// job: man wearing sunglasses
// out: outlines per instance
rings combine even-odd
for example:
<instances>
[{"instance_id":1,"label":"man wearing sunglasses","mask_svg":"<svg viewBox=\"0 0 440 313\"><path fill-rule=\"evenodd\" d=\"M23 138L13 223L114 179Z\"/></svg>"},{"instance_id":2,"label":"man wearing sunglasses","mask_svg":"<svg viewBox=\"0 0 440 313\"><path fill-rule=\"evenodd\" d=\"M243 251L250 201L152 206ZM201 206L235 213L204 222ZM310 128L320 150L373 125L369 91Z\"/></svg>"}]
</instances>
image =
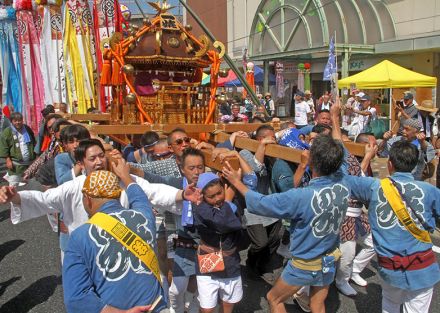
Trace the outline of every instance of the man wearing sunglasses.
<instances>
[{"instance_id":1,"label":"man wearing sunglasses","mask_svg":"<svg viewBox=\"0 0 440 313\"><path fill-rule=\"evenodd\" d=\"M190 147L191 141L191 139L183 129L177 128L176 128L169 134L167 139L170 151L173 152L176 157L180 158L182 155L184 150Z\"/></svg>"},{"instance_id":2,"label":"man wearing sunglasses","mask_svg":"<svg viewBox=\"0 0 440 313\"><path fill-rule=\"evenodd\" d=\"M168 159L172 157L174 152L170 151L168 144L167 139L163 138L164 139L160 139L154 147L153 151L151 156L154 161L159 161Z\"/></svg>"},{"instance_id":3,"label":"man wearing sunglasses","mask_svg":"<svg viewBox=\"0 0 440 313\"><path fill-rule=\"evenodd\" d=\"M181 175L179 167L180 158L185 150L190 147L191 139L183 129L177 128L170 133L166 139L155 142L151 155L151 160L142 164L129 161L132 168L139 168L146 172L162 176L171 176L179 178Z\"/></svg>"}]
</instances>

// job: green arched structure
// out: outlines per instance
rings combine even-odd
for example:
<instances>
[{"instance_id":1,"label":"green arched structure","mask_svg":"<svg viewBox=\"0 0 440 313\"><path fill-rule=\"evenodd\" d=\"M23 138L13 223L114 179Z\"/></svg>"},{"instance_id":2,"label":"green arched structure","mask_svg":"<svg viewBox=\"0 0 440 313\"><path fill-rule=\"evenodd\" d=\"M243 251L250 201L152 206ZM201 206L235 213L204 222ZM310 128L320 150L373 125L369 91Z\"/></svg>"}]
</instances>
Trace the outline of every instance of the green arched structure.
<instances>
[{"instance_id":1,"label":"green arched structure","mask_svg":"<svg viewBox=\"0 0 440 313\"><path fill-rule=\"evenodd\" d=\"M263 0L258 7L252 25L249 44L249 54L253 60L275 60L284 58L311 59L323 56L328 50L328 44L331 36L335 36L337 50L346 54L347 61L351 53L362 54L374 54L374 44L394 38L396 33L394 21L384 1L378 0Z\"/></svg>"}]
</instances>

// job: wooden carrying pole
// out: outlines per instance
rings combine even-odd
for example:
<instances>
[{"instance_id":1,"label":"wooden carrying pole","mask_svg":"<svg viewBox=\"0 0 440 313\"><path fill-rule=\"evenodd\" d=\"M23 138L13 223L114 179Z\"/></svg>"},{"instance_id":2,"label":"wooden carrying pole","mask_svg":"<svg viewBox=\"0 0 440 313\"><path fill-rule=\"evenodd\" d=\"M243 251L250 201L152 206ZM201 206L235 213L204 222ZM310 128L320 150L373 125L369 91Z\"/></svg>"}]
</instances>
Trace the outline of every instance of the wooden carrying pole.
<instances>
[{"instance_id":1,"label":"wooden carrying pole","mask_svg":"<svg viewBox=\"0 0 440 313\"><path fill-rule=\"evenodd\" d=\"M193 124L171 125L126 125L122 126L118 125L85 125L91 133L96 134L115 135L142 134L147 131L151 130L167 134L177 127L184 129L188 133L198 133L202 132L211 133L210 140L217 143L227 141L230 135L228 134L239 130L250 132L255 130L262 124L215 124L207 125ZM288 147L282 146L275 144L271 144L266 147L265 152L267 156L275 157L292 162L299 163L301 159L301 151ZM258 141L246 138L237 137L235 141L235 147L242 149L246 149L252 152L256 152L259 142ZM345 146L350 153L356 156L363 157L365 154L365 145L351 142L344 142Z\"/></svg>"},{"instance_id":2,"label":"wooden carrying pole","mask_svg":"<svg viewBox=\"0 0 440 313\"><path fill-rule=\"evenodd\" d=\"M278 158L295 163L299 163L301 160L301 155L302 151L288 147L275 144L270 144L266 146L265 153L266 156L274 157ZM259 143L258 141L247 138L237 137L235 140L235 147L240 149L244 149L248 150L252 152L256 152L258 147ZM365 145L357 143L349 142L343 142L348 151L353 155L363 157L365 154ZM229 139L229 134L223 133L218 133L211 136L211 141L219 143L219 142L223 142Z\"/></svg>"},{"instance_id":3,"label":"wooden carrying pole","mask_svg":"<svg viewBox=\"0 0 440 313\"><path fill-rule=\"evenodd\" d=\"M91 114L71 114L67 113L62 115L65 119L69 120L80 121L89 121L106 122L110 122L111 118L109 113Z\"/></svg>"},{"instance_id":4,"label":"wooden carrying pole","mask_svg":"<svg viewBox=\"0 0 440 313\"><path fill-rule=\"evenodd\" d=\"M224 162L223 164L218 157L216 160L212 160L212 153L210 150L204 149L199 150L204 154L205 167L206 166L217 171L221 172L224 166ZM233 169L238 170L240 167L240 163L237 157L232 157L226 159L229 163Z\"/></svg>"},{"instance_id":5,"label":"wooden carrying pole","mask_svg":"<svg viewBox=\"0 0 440 313\"><path fill-rule=\"evenodd\" d=\"M96 134L115 135L144 134L147 131L154 131L162 133L169 133L174 129L179 128L183 129L188 133L210 133L218 131L223 131L227 133L232 133L238 131L252 132L263 124L240 124L235 124L164 124L133 125L85 125L90 131ZM279 123L269 123L275 130L279 130Z\"/></svg>"},{"instance_id":6,"label":"wooden carrying pole","mask_svg":"<svg viewBox=\"0 0 440 313\"><path fill-rule=\"evenodd\" d=\"M142 134L146 131L153 130L158 132L167 133L178 127L183 129L188 133L195 133L204 132L211 133L210 140L215 143L223 142L229 139L230 133L240 130L249 132L257 129L262 124L215 124L207 125L193 124L171 125L165 125L160 124L156 125L126 125L122 126L114 125L85 125L91 133L96 134L115 135L138 134ZM292 148L275 144L270 144L266 146L265 155L296 163L301 162L301 150L297 150ZM245 149L256 153L259 143L255 140L247 138L237 137L235 141L235 147L241 149ZM356 156L363 157L365 154L365 145L351 142L344 142L345 146L350 153ZM218 171L219 166L216 162L216 168ZM207 155L206 160L211 159Z\"/></svg>"}]
</instances>

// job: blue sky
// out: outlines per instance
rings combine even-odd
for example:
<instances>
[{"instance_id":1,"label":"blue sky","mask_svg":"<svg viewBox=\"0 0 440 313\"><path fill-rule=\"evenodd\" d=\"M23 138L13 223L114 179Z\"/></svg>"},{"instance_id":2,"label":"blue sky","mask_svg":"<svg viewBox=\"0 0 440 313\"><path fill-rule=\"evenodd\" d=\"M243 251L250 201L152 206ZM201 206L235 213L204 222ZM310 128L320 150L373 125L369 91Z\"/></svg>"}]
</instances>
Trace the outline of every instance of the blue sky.
<instances>
[{"instance_id":1,"label":"blue sky","mask_svg":"<svg viewBox=\"0 0 440 313\"><path fill-rule=\"evenodd\" d=\"M132 14L132 16L135 15L140 15L140 12L134 0L119 0L119 3L122 4L126 5L130 10ZM157 0L149 0L151 1L143 0L137 0L143 12L147 14L154 14L156 11L147 3L150 2L157 2ZM171 6L175 6L177 7L170 11L175 15L181 15L182 13L182 7L179 2L178 0L169 0L168 2ZM179 9L179 4L180 6L180 12Z\"/></svg>"}]
</instances>

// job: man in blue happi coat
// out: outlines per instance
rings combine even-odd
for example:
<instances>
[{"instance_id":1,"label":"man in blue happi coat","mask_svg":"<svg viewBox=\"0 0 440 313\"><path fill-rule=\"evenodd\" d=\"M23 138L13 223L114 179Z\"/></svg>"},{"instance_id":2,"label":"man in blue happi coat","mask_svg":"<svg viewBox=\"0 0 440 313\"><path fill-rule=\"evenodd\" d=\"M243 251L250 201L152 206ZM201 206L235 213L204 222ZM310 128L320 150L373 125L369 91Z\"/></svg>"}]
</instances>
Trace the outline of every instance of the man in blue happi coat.
<instances>
[{"instance_id":1,"label":"man in blue happi coat","mask_svg":"<svg viewBox=\"0 0 440 313\"><path fill-rule=\"evenodd\" d=\"M239 173L229 168L222 170L225 176L245 197L248 210L255 214L277 218L290 219L290 249L293 259L288 263L281 276L267 295L271 312L285 312L284 301L293 295L303 286L311 286L311 308L313 312L325 312L324 300L327 296L329 286L334 279L335 273L335 263L341 254L337 248L339 244L339 230L347 210L350 190L340 167L346 168L344 161L344 149L341 143L326 135L319 135L313 142L310 152L312 174L313 178L308 187L297 189L291 189L283 193L264 195L250 190L241 182Z\"/></svg>"},{"instance_id":2,"label":"man in blue happi coat","mask_svg":"<svg viewBox=\"0 0 440 313\"><path fill-rule=\"evenodd\" d=\"M402 140L394 142L389 151L388 169L391 175L385 182L391 183L395 193L394 198L384 191L384 182L373 178L350 177L350 183L353 188L353 195L360 200L368 202L369 219L373 236L374 247L378 255L379 273L382 279L382 311L388 313L399 313L402 305L404 313L428 312L433 292L433 287L440 279L440 269L433 251L429 233L435 231L436 221L440 215L440 190L430 184L416 180L412 173L419 161L419 148L409 141ZM400 220L390 203L397 199L409 215L404 224ZM410 223L419 230L411 231L407 228Z\"/></svg>"},{"instance_id":3,"label":"man in blue happi coat","mask_svg":"<svg viewBox=\"0 0 440 313\"><path fill-rule=\"evenodd\" d=\"M90 221L79 227L72 233L64 259L63 272L63 281L65 305L69 313L132 313L151 312L158 312L166 307L166 297L151 265L147 264L126 247L112 235L101 227L94 224ZM90 217L94 217L96 213L103 213L112 217L124 225L151 247L152 251L156 251L155 230L155 218L149 201L144 192L133 180L129 173L129 167L121 158L114 169L125 186L130 205L129 209L124 209L119 202L121 191L118 177L113 173L102 170L92 172L85 181L83 189L83 200L85 209ZM158 301L154 309L150 305Z\"/></svg>"}]
</instances>

